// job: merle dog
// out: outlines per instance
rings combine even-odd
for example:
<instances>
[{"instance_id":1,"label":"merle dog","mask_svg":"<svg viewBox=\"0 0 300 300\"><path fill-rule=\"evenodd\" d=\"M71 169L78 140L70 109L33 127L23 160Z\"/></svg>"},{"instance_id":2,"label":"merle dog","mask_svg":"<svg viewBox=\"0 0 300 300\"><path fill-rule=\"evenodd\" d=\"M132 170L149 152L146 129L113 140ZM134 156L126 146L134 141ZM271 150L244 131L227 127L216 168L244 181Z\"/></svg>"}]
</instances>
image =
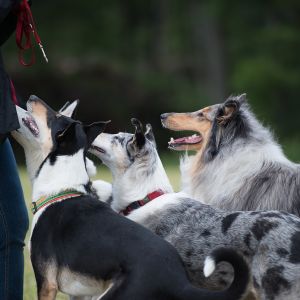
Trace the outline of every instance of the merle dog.
<instances>
[{"instance_id":1,"label":"merle dog","mask_svg":"<svg viewBox=\"0 0 300 300\"><path fill-rule=\"evenodd\" d=\"M181 161L182 187L191 196L215 207L231 210L281 210L300 216L300 165L289 161L284 155L280 146L275 142L271 132L259 122L251 111L247 103L245 94L235 97L231 96L224 103L215 105L190 113L168 113L161 115L162 124L166 128L177 131L190 130L198 133L193 136L170 140L169 148L175 150L196 150L196 156L184 156Z\"/></svg>"},{"instance_id":2,"label":"merle dog","mask_svg":"<svg viewBox=\"0 0 300 300\"><path fill-rule=\"evenodd\" d=\"M109 167L113 174L113 200L111 205L114 210L143 225L162 237L176 247L184 262L193 283L201 287L220 288L228 285L231 281L232 276L229 267L223 264L212 278L207 281L202 272L205 257L216 247L233 247L245 256L249 261L253 277L254 294L264 300L300 299L300 219L292 215L275 211L247 212L236 211L230 212L219 210L190 198L183 193L173 193L165 171L158 155L153 134L149 124L144 134L140 121L132 120L136 130L135 134L125 133L99 135L93 143L90 151L98 157Z\"/></svg>"}]
</instances>

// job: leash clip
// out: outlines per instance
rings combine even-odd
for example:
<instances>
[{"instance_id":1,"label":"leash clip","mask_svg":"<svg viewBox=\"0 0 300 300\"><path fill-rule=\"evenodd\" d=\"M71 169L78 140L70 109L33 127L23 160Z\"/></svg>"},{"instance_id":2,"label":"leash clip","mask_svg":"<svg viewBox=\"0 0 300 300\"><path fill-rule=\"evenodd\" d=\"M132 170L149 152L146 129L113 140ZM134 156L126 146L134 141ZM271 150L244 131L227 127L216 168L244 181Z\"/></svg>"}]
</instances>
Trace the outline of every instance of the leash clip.
<instances>
[{"instance_id":1,"label":"leash clip","mask_svg":"<svg viewBox=\"0 0 300 300\"><path fill-rule=\"evenodd\" d=\"M41 51L42 51L43 56L46 62L47 63L48 63L48 59L43 47L44 46L40 43L38 43L39 46Z\"/></svg>"}]
</instances>

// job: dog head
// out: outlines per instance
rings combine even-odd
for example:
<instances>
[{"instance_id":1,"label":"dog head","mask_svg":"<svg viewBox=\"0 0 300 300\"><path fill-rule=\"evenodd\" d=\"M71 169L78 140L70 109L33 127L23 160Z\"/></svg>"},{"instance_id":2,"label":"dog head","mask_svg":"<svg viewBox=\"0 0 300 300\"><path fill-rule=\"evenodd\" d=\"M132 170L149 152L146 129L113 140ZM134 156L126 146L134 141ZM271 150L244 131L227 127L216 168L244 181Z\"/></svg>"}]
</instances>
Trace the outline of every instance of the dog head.
<instances>
[{"instance_id":1,"label":"dog head","mask_svg":"<svg viewBox=\"0 0 300 300\"><path fill-rule=\"evenodd\" d=\"M92 144L90 151L92 153L102 160L102 162L112 170L124 172L134 163L138 164L142 161L147 162L147 156L156 151L156 144L150 123L146 125L146 131L144 132L142 123L138 120L133 118L131 122L135 129L135 133L133 134L121 132L117 134L108 134L104 133L98 136Z\"/></svg>"},{"instance_id":2,"label":"dog head","mask_svg":"<svg viewBox=\"0 0 300 300\"><path fill-rule=\"evenodd\" d=\"M47 158L51 161L55 161L58 156L71 156L78 152L79 150L83 150L84 153L90 148L92 143L98 135L104 131L107 122L96 122L89 125L83 125L78 121L74 121L69 124L65 129L57 131L54 138L53 147Z\"/></svg>"},{"instance_id":3,"label":"dog head","mask_svg":"<svg viewBox=\"0 0 300 300\"><path fill-rule=\"evenodd\" d=\"M33 180L40 165L50 153L56 149L57 151L61 148L57 148L59 140L59 135L67 128L76 121L72 119L75 110L78 104L78 100L71 103L67 103L59 112L56 112L43 101L35 96L31 96L27 102L27 111L17 106L17 111L20 127L20 128L12 133L13 137L22 145L25 151L27 166L31 180ZM97 124L95 124L85 127L87 131L91 130L91 132L94 130ZM98 124L100 126L104 129L104 125Z\"/></svg>"},{"instance_id":4,"label":"dog head","mask_svg":"<svg viewBox=\"0 0 300 300\"><path fill-rule=\"evenodd\" d=\"M241 124L244 125L241 116L242 113L241 108L246 102L246 94L235 97L231 96L223 103L210 106L194 112L182 113L166 113L161 115L161 119L163 127L176 131L191 131L195 133L193 135L176 139L171 138L169 142L169 148L173 150L191 150L200 151L207 145L210 139L213 139L216 144L219 144L221 137L221 133L224 129L229 130L233 136L237 133L237 129L240 129L240 134L242 134Z\"/></svg>"},{"instance_id":5,"label":"dog head","mask_svg":"<svg viewBox=\"0 0 300 300\"><path fill-rule=\"evenodd\" d=\"M64 129L74 121L69 117L55 111L43 101L37 97L32 95L27 102L27 111L17 106L17 111L20 127L20 128L12 133L13 137L23 146L25 150L30 151L39 150L44 158L47 156L53 147L54 138L58 131L60 131ZM72 109L77 106L77 101L75 106L73 103ZM71 115L70 110L66 112Z\"/></svg>"},{"instance_id":6,"label":"dog head","mask_svg":"<svg viewBox=\"0 0 300 300\"><path fill-rule=\"evenodd\" d=\"M33 199L37 199L43 195L49 195L58 193L62 191L73 189L85 193L91 193L89 176L87 171L86 152L91 145L92 141L102 132L105 126L106 122L100 122L85 126L78 121L75 121L70 123L67 127L62 130L57 131L53 140L53 148L39 166L33 179Z\"/></svg>"}]
</instances>

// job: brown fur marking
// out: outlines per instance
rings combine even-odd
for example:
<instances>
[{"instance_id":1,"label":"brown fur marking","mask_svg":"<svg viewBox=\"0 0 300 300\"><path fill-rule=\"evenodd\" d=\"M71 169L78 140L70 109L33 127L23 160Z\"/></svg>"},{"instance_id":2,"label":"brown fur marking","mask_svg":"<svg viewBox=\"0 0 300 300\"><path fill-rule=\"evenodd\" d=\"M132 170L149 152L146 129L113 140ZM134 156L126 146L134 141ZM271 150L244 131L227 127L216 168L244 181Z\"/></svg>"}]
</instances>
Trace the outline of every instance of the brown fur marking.
<instances>
[{"instance_id":1,"label":"brown fur marking","mask_svg":"<svg viewBox=\"0 0 300 300\"><path fill-rule=\"evenodd\" d=\"M201 161L204 150L208 142L208 140L211 130L212 126L212 122L208 115L213 108L209 106L197 111L190 113L173 113L168 116L164 122L166 127L171 130L180 131L189 130L194 131L200 133L203 139L200 144L192 145L184 145L181 147L177 147L176 150L189 150L198 151L194 159L194 166L191 171L192 178L194 178L194 173L198 174L199 166L201 169ZM199 116L202 112L203 116Z\"/></svg>"},{"instance_id":2,"label":"brown fur marking","mask_svg":"<svg viewBox=\"0 0 300 300\"><path fill-rule=\"evenodd\" d=\"M57 284L53 283L51 283L47 282L43 284L42 288L39 293L38 298L40 300L53 300L57 297L56 296L58 289Z\"/></svg>"},{"instance_id":3,"label":"brown fur marking","mask_svg":"<svg viewBox=\"0 0 300 300\"><path fill-rule=\"evenodd\" d=\"M43 148L43 152L44 152L46 156L51 150L53 146L53 143L50 129L47 125L47 113L48 109L42 102L38 101L32 101L31 104L32 110L32 114L35 120L38 122L40 131L41 130L43 130L45 138L45 140L42 146Z\"/></svg>"}]
</instances>

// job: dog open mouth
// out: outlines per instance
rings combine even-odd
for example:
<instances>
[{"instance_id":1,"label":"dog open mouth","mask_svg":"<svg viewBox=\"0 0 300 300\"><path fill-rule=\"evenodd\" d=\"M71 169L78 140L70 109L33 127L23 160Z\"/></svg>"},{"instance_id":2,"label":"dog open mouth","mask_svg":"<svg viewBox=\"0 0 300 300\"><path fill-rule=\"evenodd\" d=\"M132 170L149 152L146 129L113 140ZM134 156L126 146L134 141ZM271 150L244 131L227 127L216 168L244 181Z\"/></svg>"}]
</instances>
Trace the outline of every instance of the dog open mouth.
<instances>
[{"instance_id":1,"label":"dog open mouth","mask_svg":"<svg viewBox=\"0 0 300 300\"><path fill-rule=\"evenodd\" d=\"M194 135L179 138L175 139L173 138L172 137L168 143L168 147L171 149L176 150L180 150L184 149L188 150L189 146L200 144L202 141L202 136L198 134L192 134Z\"/></svg>"},{"instance_id":2,"label":"dog open mouth","mask_svg":"<svg viewBox=\"0 0 300 300\"><path fill-rule=\"evenodd\" d=\"M38 137L39 133L39 130L37 125L34 119L30 116L27 116L23 118L22 119L23 124L30 130L30 132L36 137Z\"/></svg>"},{"instance_id":3,"label":"dog open mouth","mask_svg":"<svg viewBox=\"0 0 300 300\"><path fill-rule=\"evenodd\" d=\"M104 153L102 154L106 153L106 151L100 147L93 145L92 144L90 148L95 151L100 153Z\"/></svg>"}]
</instances>

